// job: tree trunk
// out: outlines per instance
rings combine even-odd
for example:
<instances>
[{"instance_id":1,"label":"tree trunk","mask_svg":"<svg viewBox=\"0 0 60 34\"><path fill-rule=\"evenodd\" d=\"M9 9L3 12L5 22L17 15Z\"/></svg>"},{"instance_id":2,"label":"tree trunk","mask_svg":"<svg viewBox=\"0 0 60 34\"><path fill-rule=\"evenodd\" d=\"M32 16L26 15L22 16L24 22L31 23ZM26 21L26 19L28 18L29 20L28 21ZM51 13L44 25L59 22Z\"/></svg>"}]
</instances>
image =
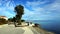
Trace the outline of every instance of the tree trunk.
<instances>
[{"instance_id":1,"label":"tree trunk","mask_svg":"<svg viewBox=\"0 0 60 34\"><path fill-rule=\"evenodd\" d=\"M20 15L20 17L18 21L18 25L21 25L21 19L22 15Z\"/></svg>"},{"instance_id":2,"label":"tree trunk","mask_svg":"<svg viewBox=\"0 0 60 34\"><path fill-rule=\"evenodd\" d=\"M19 20L18 23L18 25L21 25L21 20Z\"/></svg>"}]
</instances>

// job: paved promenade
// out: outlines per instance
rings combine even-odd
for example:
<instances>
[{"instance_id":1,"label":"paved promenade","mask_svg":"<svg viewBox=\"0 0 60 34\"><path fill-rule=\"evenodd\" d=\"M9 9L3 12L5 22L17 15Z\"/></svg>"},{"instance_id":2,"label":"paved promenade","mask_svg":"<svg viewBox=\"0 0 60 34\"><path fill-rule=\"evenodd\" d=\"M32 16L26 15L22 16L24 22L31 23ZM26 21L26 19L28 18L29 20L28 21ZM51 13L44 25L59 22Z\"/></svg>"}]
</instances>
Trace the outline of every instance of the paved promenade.
<instances>
[{"instance_id":1,"label":"paved promenade","mask_svg":"<svg viewBox=\"0 0 60 34\"><path fill-rule=\"evenodd\" d=\"M36 34L34 33L39 34L41 34L35 31L32 31L28 26L24 27L14 27L14 25L10 25L4 24L6 25L0 25L0 34Z\"/></svg>"}]
</instances>

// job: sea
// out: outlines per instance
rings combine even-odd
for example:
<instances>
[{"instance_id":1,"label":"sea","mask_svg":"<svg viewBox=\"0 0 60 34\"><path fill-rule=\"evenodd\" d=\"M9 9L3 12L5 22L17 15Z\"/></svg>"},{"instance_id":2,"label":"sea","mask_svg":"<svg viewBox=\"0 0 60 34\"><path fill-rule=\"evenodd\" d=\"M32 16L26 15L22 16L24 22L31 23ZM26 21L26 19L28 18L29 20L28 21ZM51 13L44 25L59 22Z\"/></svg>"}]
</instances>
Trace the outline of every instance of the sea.
<instances>
[{"instance_id":1,"label":"sea","mask_svg":"<svg viewBox=\"0 0 60 34\"><path fill-rule=\"evenodd\" d=\"M53 32L57 34L60 34L60 20L26 20L30 22L39 24L41 28L42 28L48 31Z\"/></svg>"}]
</instances>

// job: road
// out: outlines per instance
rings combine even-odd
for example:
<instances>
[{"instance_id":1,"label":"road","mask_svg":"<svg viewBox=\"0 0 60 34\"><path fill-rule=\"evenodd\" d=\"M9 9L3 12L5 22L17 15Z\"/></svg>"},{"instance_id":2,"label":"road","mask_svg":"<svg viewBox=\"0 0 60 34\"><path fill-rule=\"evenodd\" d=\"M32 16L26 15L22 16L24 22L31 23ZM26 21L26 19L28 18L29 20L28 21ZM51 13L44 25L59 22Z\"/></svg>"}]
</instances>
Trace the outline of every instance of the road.
<instances>
[{"instance_id":1,"label":"road","mask_svg":"<svg viewBox=\"0 0 60 34\"><path fill-rule=\"evenodd\" d=\"M0 24L0 34L40 34L34 30L32 31L28 26L24 27L14 27L14 25L9 25L5 24L7 25L3 25L1 26Z\"/></svg>"}]
</instances>

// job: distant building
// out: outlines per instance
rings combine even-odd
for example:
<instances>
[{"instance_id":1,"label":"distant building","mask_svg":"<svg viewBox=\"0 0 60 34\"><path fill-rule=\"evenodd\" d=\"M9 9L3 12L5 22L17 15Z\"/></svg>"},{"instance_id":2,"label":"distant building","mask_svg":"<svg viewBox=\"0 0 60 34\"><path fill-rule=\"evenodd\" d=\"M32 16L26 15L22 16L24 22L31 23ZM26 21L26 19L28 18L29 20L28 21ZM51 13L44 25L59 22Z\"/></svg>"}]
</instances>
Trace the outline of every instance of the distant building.
<instances>
[{"instance_id":1,"label":"distant building","mask_svg":"<svg viewBox=\"0 0 60 34\"><path fill-rule=\"evenodd\" d=\"M5 16L0 16L0 18L2 18L7 20L9 19Z\"/></svg>"}]
</instances>

